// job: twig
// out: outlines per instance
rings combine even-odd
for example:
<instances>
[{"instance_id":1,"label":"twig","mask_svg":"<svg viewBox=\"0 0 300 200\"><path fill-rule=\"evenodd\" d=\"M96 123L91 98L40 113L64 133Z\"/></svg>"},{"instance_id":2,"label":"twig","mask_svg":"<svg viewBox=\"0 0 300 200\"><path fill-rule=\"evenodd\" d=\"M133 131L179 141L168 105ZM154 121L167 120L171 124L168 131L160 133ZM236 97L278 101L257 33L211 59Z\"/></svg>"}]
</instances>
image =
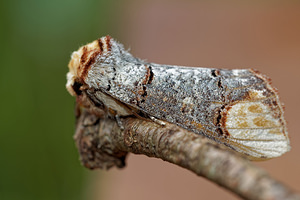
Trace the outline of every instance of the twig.
<instances>
[{"instance_id":1,"label":"twig","mask_svg":"<svg viewBox=\"0 0 300 200\"><path fill-rule=\"evenodd\" d=\"M130 117L122 119L124 130L121 131L115 120L106 118L102 120L84 109L77 120L77 129L74 137L80 154L81 161L85 167L92 169L97 168L108 169L114 166L121 168L125 166L125 159L128 152L146 155L150 157L156 157L183 167L195 173L212 181L245 199L273 199L300 199L299 196L286 186L270 177L266 172L254 165L248 160L220 145L213 142L202 136L181 128L173 124L167 123L164 127L156 123Z\"/></svg>"}]
</instances>

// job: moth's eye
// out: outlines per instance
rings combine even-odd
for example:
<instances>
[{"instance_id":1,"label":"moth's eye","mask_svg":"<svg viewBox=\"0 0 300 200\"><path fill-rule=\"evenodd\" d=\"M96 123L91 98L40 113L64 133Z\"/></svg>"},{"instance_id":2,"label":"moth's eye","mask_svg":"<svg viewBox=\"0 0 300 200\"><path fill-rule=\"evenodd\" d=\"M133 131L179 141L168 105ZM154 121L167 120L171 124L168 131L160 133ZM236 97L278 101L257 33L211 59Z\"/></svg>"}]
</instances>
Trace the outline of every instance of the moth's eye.
<instances>
[{"instance_id":1,"label":"moth's eye","mask_svg":"<svg viewBox=\"0 0 300 200\"><path fill-rule=\"evenodd\" d=\"M81 95L82 92L81 89L80 89L83 84L77 81L75 81L73 85L72 86L72 87L74 91L77 95Z\"/></svg>"}]
</instances>

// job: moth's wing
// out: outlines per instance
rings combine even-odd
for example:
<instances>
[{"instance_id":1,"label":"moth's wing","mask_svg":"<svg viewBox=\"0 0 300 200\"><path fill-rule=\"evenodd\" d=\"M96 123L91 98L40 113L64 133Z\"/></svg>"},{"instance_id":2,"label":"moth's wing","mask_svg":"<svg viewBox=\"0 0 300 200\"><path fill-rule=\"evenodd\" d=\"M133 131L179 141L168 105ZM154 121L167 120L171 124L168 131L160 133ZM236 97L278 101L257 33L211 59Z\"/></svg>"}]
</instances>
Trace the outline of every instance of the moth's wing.
<instances>
[{"instance_id":1,"label":"moth's wing","mask_svg":"<svg viewBox=\"0 0 300 200\"><path fill-rule=\"evenodd\" d=\"M224 131L228 132L228 137L220 140L237 151L246 155L253 160L260 160L267 159L279 156L290 150L288 134L286 128L286 123L283 116L283 108L281 104L276 90L270 84L269 79L253 70L253 73L258 79L263 80L262 84L242 87L233 86L230 92L241 93L246 93L247 95L241 100L236 100L230 103L223 111L222 116L224 117L222 126L223 126Z\"/></svg>"},{"instance_id":2,"label":"moth's wing","mask_svg":"<svg viewBox=\"0 0 300 200\"><path fill-rule=\"evenodd\" d=\"M289 150L289 140L287 134L285 125L282 124L281 118L276 116L273 110L265 104L260 101L255 102L240 102L232 106L227 112L227 118L225 122L224 127L230 135L226 139L228 144L235 149L247 154L251 157L258 158L268 158L277 157Z\"/></svg>"},{"instance_id":3,"label":"moth's wing","mask_svg":"<svg viewBox=\"0 0 300 200\"><path fill-rule=\"evenodd\" d=\"M148 96L143 104L142 94L137 98L137 93L144 92L142 86L140 91L130 87L131 84L124 84L114 93L110 90L108 94L127 105L159 119L165 120L197 133L202 134L239 152L246 155L253 160L262 160L280 156L290 150L288 135L286 129L286 124L283 115L283 109L276 91L270 84L270 80L255 71L239 70L229 72L236 75L227 77L222 74L231 70L219 70L217 74L222 78L220 82L215 79L212 83L216 84L206 88L215 87L214 92L220 87L227 91L224 94L225 102L215 102L218 104L211 106L222 108L221 113L214 113L211 108L202 106L200 111L202 115L210 115L206 120L195 119L196 115L187 116L180 112L180 105L186 104L183 102L188 98L187 104L190 103L195 110L200 109L195 106L206 101L203 97L196 97L194 102L194 96L183 96L175 101L180 104L170 108L168 102L176 99L172 96L169 97L167 93L163 96L156 91L163 90L163 86L156 85L156 88L147 88ZM123 99L139 99L139 107L136 103L132 103L128 100ZM126 95L121 96L122 91L128 95L133 95L128 98L122 98ZM212 94L214 99L218 98L215 92ZM218 119L219 124L214 123L214 119ZM221 135L217 129L222 130ZM151 103L147 99L152 99ZM183 82L183 80L181 84L188 84ZM155 85L155 77L153 82ZM154 105L150 105L153 101ZM163 98L166 97L166 102Z\"/></svg>"}]
</instances>

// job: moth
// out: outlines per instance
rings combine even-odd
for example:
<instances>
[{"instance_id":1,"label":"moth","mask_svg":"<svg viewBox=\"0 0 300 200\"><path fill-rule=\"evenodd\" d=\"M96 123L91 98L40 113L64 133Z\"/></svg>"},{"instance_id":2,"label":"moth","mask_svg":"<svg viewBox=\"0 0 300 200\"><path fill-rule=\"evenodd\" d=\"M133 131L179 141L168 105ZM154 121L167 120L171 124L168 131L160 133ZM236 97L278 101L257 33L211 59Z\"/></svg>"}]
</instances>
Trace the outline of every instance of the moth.
<instances>
[{"instance_id":1,"label":"moth","mask_svg":"<svg viewBox=\"0 0 300 200\"><path fill-rule=\"evenodd\" d=\"M278 92L270 83L270 79L253 69L233 69L235 70L165 65L150 63L132 56L124 47L109 36L105 36L80 48L72 54L67 75L67 89L71 95L76 96L77 101L80 105L90 109L100 116L118 118L133 115L170 122L186 129L205 136L236 151L245 155L252 160L263 160L280 156L290 150L289 139L283 114L283 107L279 100Z\"/></svg>"}]
</instances>

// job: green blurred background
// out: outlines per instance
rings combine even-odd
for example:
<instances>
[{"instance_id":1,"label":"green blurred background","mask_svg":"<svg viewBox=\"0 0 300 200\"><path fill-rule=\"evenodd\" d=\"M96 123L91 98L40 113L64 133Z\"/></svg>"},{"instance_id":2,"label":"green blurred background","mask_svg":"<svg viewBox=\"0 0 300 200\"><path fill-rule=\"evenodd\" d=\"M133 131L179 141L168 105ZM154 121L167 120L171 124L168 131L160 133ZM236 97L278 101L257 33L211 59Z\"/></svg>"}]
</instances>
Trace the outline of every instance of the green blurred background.
<instances>
[{"instance_id":1,"label":"green blurred background","mask_svg":"<svg viewBox=\"0 0 300 200\"><path fill-rule=\"evenodd\" d=\"M50 1L40 0L14 0L10 1L1 1L0 9L1 21L1 46L0 89L1 93L0 138L0 156L1 160L0 175L0 200L27 199L83 199L83 188L86 183L84 178L88 172L79 164L77 151L72 138L74 131L74 98L67 93L65 87L67 67L71 52L77 49L82 45L104 35L114 32L111 25L118 12L117 1L54 0Z\"/></svg>"},{"instance_id":2,"label":"green blurred background","mask_svg":"<svg viewBox=\"0 0 300 200\"><path fill-rule=\"evenodd\" d=\"M300 191L300 177L299 173L300 163L300 137L299 133L300 93L299 83L300 75L300 0L269 0L265 1L253 0L244 1L234 0L125 0L51 0L9 0L0 2L1 27L0 36L0 96L0 200L58 200L107 199L111 200L194 199L237 199L237 197L212 183L176 166L157 159L153 159L143 156L130 155L127 161L127 167L122 170L113 169L107 172L99 170L90 171L81 166L73 139L75 128L74 109L75 99L68 94L65 88L67 68L71 53L79 47L100 37L108 34L120 41L136 56L157 63L225 68L255 68L272 78L274 86L279 89L281 99L285 104L286 110L285 115L291 140L292 150L282 157L263 162L255 163L266 170L273 176L295 190Z\"/></svg>"}]
</instances>

